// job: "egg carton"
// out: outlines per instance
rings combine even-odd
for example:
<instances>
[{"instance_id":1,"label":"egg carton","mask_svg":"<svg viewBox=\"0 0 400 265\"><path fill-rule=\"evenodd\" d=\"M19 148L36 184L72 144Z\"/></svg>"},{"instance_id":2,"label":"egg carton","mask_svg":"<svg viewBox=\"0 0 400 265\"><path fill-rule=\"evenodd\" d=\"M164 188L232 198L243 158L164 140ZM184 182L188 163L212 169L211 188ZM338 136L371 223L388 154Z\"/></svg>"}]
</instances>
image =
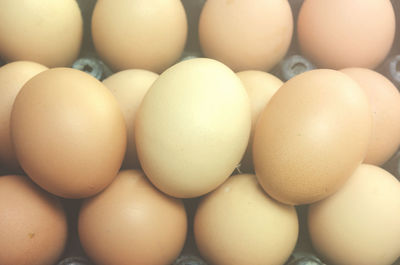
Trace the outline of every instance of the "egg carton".
<instances>
[{"instance_id":1,"label":"egg carton","mask_svg":"<svg viewBox=\"0 0 400 265\"><path fill-rule=\"evenodd\" d=\"M70 66L88 73L98 79L103 80L114 73L96 53L91 36L91 16L96 0L77 0L82 12L84 24L84 38L79 58ZM61 199L67 212L70 232L67 246L64 254L58 265L89 265L93 264L86 255L79 241L76 222L82 201L77 199ZM296 39L295 28L292 41L286 56L270 72L277 76L282 80L286 81L301 73L318 68L302 54ZM294 252L287 262L287 265L321 265L325 264L316 255L307 232L306 218L307 206L297 206L296 208L301 228L298 241ZM181 0L187 13L188 25L188 37L184 51L180 60L184 60L196 57L203 57L199 42L197 25L201 10L206 0ZM172 265L208 265L201 257L195 243L192 226L194 215L199 199L185 199L184 203L188 214L188 233L185 245L181 255ZM397 31L394 44L386 59L376 70L391 80L396 87L400 90L400 35ZM400 151L382 166L400 179ZM289 0L295 22L299 11L304 0ZM397 28L400 29L400 0L392 0L397 20ZM0 168L0 174L12 173ZM393 264L400 265L400 259ZM239 167L235 173L240 173Z\"/></svg>"}]
</instances>

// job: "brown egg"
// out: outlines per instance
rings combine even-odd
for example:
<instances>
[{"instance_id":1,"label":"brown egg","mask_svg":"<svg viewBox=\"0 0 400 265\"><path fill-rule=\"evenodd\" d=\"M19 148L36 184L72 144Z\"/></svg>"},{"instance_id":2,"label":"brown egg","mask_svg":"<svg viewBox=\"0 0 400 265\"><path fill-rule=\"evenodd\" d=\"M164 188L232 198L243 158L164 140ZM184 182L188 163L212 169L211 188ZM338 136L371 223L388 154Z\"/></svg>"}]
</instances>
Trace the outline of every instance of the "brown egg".
<instances>
[{"instance_id":1,"label":"brown egg","mask_svg":"<svg viewBox=\"0 0 400 265\"><path fill-rule=\"evenodd\" d=\"M58 199L48 194L35 185L26 177L14 175L0 176L0 265L54 265L62 254L66 243L68 232L66 216L61 204Z\"/></svg>"},{"instance_id":2,"label":"brown egg","mask_svg":"<svg viewBox=\"0 0 400 265\"><path fill-rule=\"evenodd\" d=\"M29 1L1 0L0 5L0 57L8 61L26 60L40 63L49 67L64 66L70 66L77 57L79 53L82 40L83 30L83 25L81 13L78 5L76 1L66 0L45 0Z\"/></svg>"},{"instance_id":3,"label":"brown egg","mask_svg":"<svg viewBox=\"0 0 400 265\"><path fill-rule=\"evenodd\" d=\"M362 88L353 80L345 74L334 70L320 69L303 73L287 81L273 96L260 116L256 128L253 145L253 156L256 174L260 183L268 194L281 202L295 205L312 203L331 195L341 187L365 157L370 140L372 121L368 99Z\"/></svg>"},{"instance_id":4,"label":"brown egg","mask_svg":"<svg viewBox=\"0 0 400 265\"><path fill-rule=\"evenodd\" d=\"M117 71L134 68L144 69L159 73L161 72L178 60L184 48L187 35L187 24L185 10L180 0L119 0L117 1L98 1L93 12L92 23L92 32L94 44L97 52L113 69Z\"/></svg>"},{"instance_id":5,"label":"brown egg","mask_svg":"<svg viewBox=\"0 0 400 265\"><path fill-rule=\"evenodd\" d=\"M124 115L127 128L127 136L128 134L127 147L124 163L124 167L129 168L139 168L140 166L137 156L134 131L134 126L137 110L143 98L150 87L158 77L158 75L152 72L145 70L131 69L116 73L104 80L103 79L103 84L107 86L116 98Z\"/></svg>"},{"instance_id":6,"label":"brown egg","mask_svg":"<svg viewBox=\"0 0 400 265\"><path fill-rule=\"evenodd\" d=\"M341 70L341 71L353 78L365 91L370 101L373 125L370 145L364 162L370 164L380 165L387 161L397 150L400 144L400 94L396 87L384 76L372 70L361 68L349 68Z\"/></svg>"},{"instance_id":7,"label":"brown egg","mask_svg":"<svg viewBox=\"0 0 400 265\"><path fill-rule=\"evenodd\" d=\"M105 188L115 177L121 165L126 150L126 126L117 102L110 91L99 81L93 77L81 71L69 68L55 68L43 72L30 79L23 87L16 98L11 115L11 134L16 154L21 166L33 181L48 191L59 196L70 198L77 198L91 196Z\"/></svg>"},{"instance_id":8,"label":"brown egg","mask_svg":"<svg viewBox=\"0 0 400 265\"><path fill-rule=\"evenodd\" d=\"M208 57L221 61L235 71L252 70L260 70L267 71L275 65L283 58L287 51L291 41L293 30L293 20L290 6L287 0L255 0L251 1L245 0L207 0L202 11L199 22L199 39L203 53Z\"/></svg>"},{"instance_id":9,"label":"brown egg","mask_svg":"<svg viewBox=\"0 0 400 265\"><path fill-rule=\"evenodd\" d=\"M254 175L243 174L233 176L217 189L208 195L200 202L195 216L194 227L195 239L201 255L212 265L242 265L246 264L263 265L283 265L293 250L297 240L298 232L298 220L294 206L284 205L273 200L263 191Z\"/></svg>"},{"instance_id":10,"label":"brown egg","mask_svg":"<svg viewBox=\"0 0 400 265\"><path fill-rule=\"evenodd\" d=\"M300 10L297 24L298 38L301 49L305 56L322 68L326 68L339 69L347 67L356 67L375 68L383 61L389 52L393 43L395 32L395 17L393 8L390 0L332 0L328 1L312 0L306 0L303 4Z\"/></svg>"},{"instance_id":11,"label":"brown egg","mask_svg":"<svg viewBox=\"0 0 400 265\"><path fill-rule=\"evenodd\" d=\"M47 67L37 63L25 61L19 61L5 65L0 68L0 145L0 165L11 170L15 170L19 167L18 163L11 140L10 129L10 125L9 127L11 112L15 98L22 87L30 78L47 69Z\"/></svg>"},{"instance_id":12,"label":"brown egg","mask_svg":"<svg viewBox=\"0 0 400 265\"><path fill-rule=\"evenodd\" d=\"M151 182L159 189L165 193L174 197L187 198L200 196L213 190L228 178L241 160L248 144L251 122L249 98L240 80L235 73L222 63L211 59L202 58L183 61L166 70L154 83L146 94L138 111L135 127L135 133L138 156L143 169Z\"/></svg>"},{"instance_id":13,"label":"brown egg","mask_svg":"<svg viewBox=\"0 0 400 265\"><path fill-rule=\"evenodd\" d=\"M255 128L256 123L260 114L270 99L283 83L280 79L271 74L265 72L252 70L248 70L246 71L238 72L237 74L240 79L245 87L250 99L251 110L252 120L252 126L251 133L248 146L245 154L243 158L241 163L240 170L247 173L253 173L254 169L252 157L252 151L251 144L253 140Z\"/></svg>"},{"instance_id":14,"label":"brown egg","mask_svg":"<svg viewBox=\"0 0 400 265\"><path fill-rule=\"evenodd\" d=\"M152 186L141 171L133 170L126 170L120 172L114 182L101 193L92 198L86 200L82 206L79 216L79 234L81 242L86 252L97 265L170 265L179 254L184 245L187 229L187 216L182 201L165 195Z\"/></svg>"},{"instance_id":15,"label":"brown egg","mask_svg":"<svg viewBox=\"0 0 400 265\"><path fill-rule=\"evenodd\" d=\"M308 224L311 237L315 249L327 259L327 264L338 265L358 265L362 264L377 265L392 265L400 255L400 182L388 172L376 166L363 164L355 172L342 188L336 193L328 198L310 206L308 216Z\"/></svg>"}]
</instances>

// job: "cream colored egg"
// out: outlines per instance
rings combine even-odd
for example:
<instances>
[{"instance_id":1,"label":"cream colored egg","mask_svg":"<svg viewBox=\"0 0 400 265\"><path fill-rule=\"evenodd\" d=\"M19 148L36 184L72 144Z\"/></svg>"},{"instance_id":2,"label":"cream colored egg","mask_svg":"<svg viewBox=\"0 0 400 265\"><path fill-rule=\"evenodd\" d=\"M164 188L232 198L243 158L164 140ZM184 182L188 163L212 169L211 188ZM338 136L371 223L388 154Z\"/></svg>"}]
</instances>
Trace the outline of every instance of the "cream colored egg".
<instances>
[{"instance_id":1,"label":"cream colored egg","mask_svg":"<svg viewBox=\"0 0 400 265\"><path fill-rule=\"evenodd\" d=\"M164 72L154 83L144 98L137 114L135 133L138 155L143 169L150 180L157 188L170 195L183 198L200 196L211 191L224 182L233 171L242 158L248 143L251 125L251 119L249 99L247 93L240 80L233 71L223 64L211 59L202 58L183 61L173 66Z\"/></svg>"},{"instance_id":2,"label":"cream colored egg","mask_svg":"<svg viewBox=\"0 0 400 265\"><path fill-rule=\"evenodd\" d=\"M218 265L241 265L245 264L260 265L281 265L285 263L296 245L299 229L295 207L282 204L270 198L259 185L254 175L243 174L233 176L216 190L209 194L200 202L195 215L194 228L196 243L202 256L211 264Z\"/></svg>"},{"instance_id":3,"label":"cream colored egg","mask_svg":"<svg viewBox=\"0 0 400 265\"><path fill-rule=\"evenodd\" d=\"M83 32L83 24L80 9L76 1L66 0L37 0L33 1L13 0L1 0L0 5L0 57L8 61L27 60L37 62L50 67L70 66L78 56L81 47Z\"/></svg>"},{"instance_id":4,"label":"cream colored egg","mask_svg":"<svg viewBox=\"0 0 400 265\"><path fill-rule=\"evenodd\" d=\"M124 163L124 167L129 168L139 168L140 166L137 156L134 132L134 127L137 110L143 98L150 87L159 75L146 70L134 69L126 70L114 74L103 81L103 84L107 86L116 98L118 102L125 119L127 130L127 148Z\"/></svg>"},{"instance_id":5,"label":"cream colored egg","mask_svg":"<svg viewBox=\"0 0 400 265\"><path fill-rule=\"evenodd\" d=\"M41 72L47 70L48 68L40 64L27 61L19 61L5 65L0 68L0 145L0 165L6 168L14 170L18 168L19 166L15 153L11 139L10 130L10 119L12 107L15 99L22 86L30 79Z\"/></svg>"},{"instance_id":6,"label":"cream colored egg","mask_svg":"<svg viewBox=\"0 0 400 265\"><path fill-rule=\"evenodd\" d=\"M386 171L376 166L363 164L355 172L338 192L326 199L314 204L309 207L308 220L309 232L315 249L327 260L327 264L338 265L358 265L362 264L377 265L392 265L400 255L400 182L392 175Z\"/></svg>"},{"instance_id":7,"label":"cream colored egg","mask_svg":"<svg viewBox=\"0 0 400 265\"><path fill-rule=\"evenodd\" d=\"M252 128L248 147L241 163L240 170L247 173L254 172L254 168L252 158L252 151L251 144L253 140L256 122L260 114L276 91L282 86L283 82L278 78L271 74L262 71L250 70L239 72L237 74L241 80L248 94L250 99L252 120Z\"/></svg>"},{"instance_id":8,"label":"cream colored egg","mask_svg":"<svg viewBox=\"0 0 400 265\"><path fill-rule=\"evenodd\" d=\"M92 33L94 45L98 54L104 60L116 71L135 68L150 70L159 73L163 71L174 63L179 59L184 48L187 36L187 22L184 8L180 0L119 0L117 1L97 1L92 18Z\"/></svg>"}]
</instances>

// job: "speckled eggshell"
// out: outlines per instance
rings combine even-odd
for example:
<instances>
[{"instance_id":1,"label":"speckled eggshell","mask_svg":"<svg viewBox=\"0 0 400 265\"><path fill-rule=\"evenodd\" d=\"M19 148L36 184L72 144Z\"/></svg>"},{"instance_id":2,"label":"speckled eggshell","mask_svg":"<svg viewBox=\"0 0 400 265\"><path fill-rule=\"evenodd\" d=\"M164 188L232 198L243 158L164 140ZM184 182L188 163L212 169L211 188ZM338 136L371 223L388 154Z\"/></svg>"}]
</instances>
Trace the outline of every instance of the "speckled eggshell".
<instances>
[{"instance_id":1,"label":"speckled eggshell","mask_svg":"<svg viewBox=\"0 0 400 265\"><path fill-rule=\"evenodd\" d=\"M261 185L269 195L281 202L295 205L312 203L331 195L340 188L364 159L369 145L372 128L372 120L369 101L364 91L355 81L345 74L339 71L324 69L320 69L303 73L291 79L281 86L269 102L258 119L253 144L253 157L256 174Z\"/></svg>"},{"instance_id":2,"label":"speckled eggshell","mask_svg":"<svg viewBox=\"0 0 400 265\"><path fill-rule=\"evenodd\" d=\"M25 176L13 175L0 176L0 265L54 265L63 253L66 244L68 232L68 227L66 215L60 202L56 197L49 194L41 189Z\"/></svg>"}]
</instances>

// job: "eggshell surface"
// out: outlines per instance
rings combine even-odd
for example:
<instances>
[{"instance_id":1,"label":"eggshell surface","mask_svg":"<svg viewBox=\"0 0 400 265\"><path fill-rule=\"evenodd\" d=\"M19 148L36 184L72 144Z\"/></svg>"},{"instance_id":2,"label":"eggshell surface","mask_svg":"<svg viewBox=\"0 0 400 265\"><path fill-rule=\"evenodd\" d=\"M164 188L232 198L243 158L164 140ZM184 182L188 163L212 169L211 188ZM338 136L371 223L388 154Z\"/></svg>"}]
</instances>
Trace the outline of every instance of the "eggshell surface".
<instances>
[{"instance_id":1,"label":"eggshell surface","mask_svg":"<svg viewBox=\"0 0 400 265\"><path fill-rule=\"evenodd\" d=\"M400 229L399 225L400 215L400 182L388 172L376 166L363 164L355 172L341 189L336 193L328 198L310 206L308 216L308 225L314 248L327 260L328 264L355 265L363 264L378 265L392 265L400 255Z\"/></svg>"},{"instance_id":2,"label":"eggshell surface","mask_svg":"<svg viewBox=\"0 0 400 265\"><path fill-rule=\"evenodd\" d=\"M114 74L103 81L103 84L108 87L118 101L126 122L128 139L127 140L127 148L124 163L124 167L129 168L139 168L140 166L137 156L134 132L134 128L136 113L144 96L150 87L158 77L158 74L146 70L136 69L129 69Z\"/></svg>"},{"instance_id":3,"label":"eggshell surface","mask_svg":"<svg viewBox=\"0 0 400 265\"><path fill-rule=\"evenodd\" d=\"M375 68L383 61L389 52L393 43L395 34L395 15L391 1L387 0L330 0L326 1L314 0L306 0L303 4L300 10L297 25L297 29L299 44L303 54L317 65L322 68L342 69L348 67L354 67Z\"/></svg>"},{"instance_id":4,"label":"eggshell surface","mask_svg":"<svg viewBox=\"0 0 400 265\"><path fill-rule=\"evenodd\" d=\"M400 144L400 94L396 87L384 76L375 71L363 68L346 68L341 71L353 78L364 90L370 101L373 124L371 142L364 162L369 164L380 165L387 161L397 150Z\"/></svg>"},{"instance_id":5,"label":"eggshell surface","mask_svg":"<svg viewBox=\"0 0 400 265\"><path fill-rule=\"evenodd\" d=\"M293 19L291 9L288 1L276 0L255 0L251 1L245 0L207 0L201 12L199 23L199 39L202 50L205 56L221 61L235 71L252 70L259 70L268 71L283 58L289 47L292 38L293 28Z\"/></svg>"},{"instance_id":6,"label":"eggshell surface","mask_svg":"<svg viewBox=\"0 0 400 265\"><path fill-rule=\"evenodd\" d=\"M15 175L0 176L0 264L5 265L54 265L60 257L63 252L66 243L68 232L67 222L65 213L59 200L45 192L31 182L27 177Z\"/></svg>"},{"instance_id":7,"label":"eggshell surface","mask_svg":"<svg viewBox=\"0 0 400 265\"><path fill-rule=\"evenodd\" d=\"M239 72L237 74L246 89L250 100L252 120L252 124L251 133L248 146L245 154L241 163L240 169L244 172L249 173L254 172L254 168L252 158L252 151L251 144L253 140L256 123L260 114L270 99L282 85L283 83L280 79L273 75L262 71L249 70L245 71Z\"/></svg>"},{"instance_id":8,"label":"eggshell surface","mask_svg":"<svg viewBox=\"0 0 400 265\"><path fill-rule=\"evenodd\" d=\"M273 96L260 116L256 128L253 144L253 156L256 174L261 185L270 196L284 203L295 205L312 203L330 195L340 188L364 159L368 148L372 127L372 120L368 98L360 86L348 76L336 70L319 69L303 73L287 81Z\"/></svg>"},{"instance_id":9,"label":"eggshell surface","mask_svg":"<svg viewBox=\"0 0 400 265\"><path fill-rule=\"evenodd\" d=\"M184 198L200 196L214 189L228 178L242 158L248 143L251 125L250 107L248 95L239 78L226 65L211 59L201 58L183 61L166 70L153 84L144 98L137 114L135 132L138 156L143 169L150 180L157 188L171 196Z\"/></svg>"},{"instance_id":10,"label":"eggshell surface","mask_svg":"<svg viewBox=\"0 0 400 265\"><path fill-rule=\"evenodd\" d=\"M293 250L297 240L298 232L298 221L295 208L275 201L266 194L259 185L254 175L244 174L230 177L227 181L216 190L206 196L200 203L196 212L194 223L195 240L201 254L210 264L219 265L277 265L284 264Z\"/></svg>"},{"instance_id":11,"label":"eggshell surface","mask_svg":"<svg viewBox=\"0 0 400 265\"><path fill-rule=\"evenodd\" d=\"M123 116L115 99L110 91L99 81L90 75L75 69L65 68L54 68L43 72L28 81L23 87L16 98L11 115L11 134L16 154L21 166L31 179L46 190L59 196L70 198L78 198L93 195L105 188L115 177L121 165L126 147L126 128Z\"/></svg>"},{"instance_id":12,"label":"eggshell surface","mask_svg":"<svg viewBox=\"0 0 400 265\"><path fill-rule=\"evenodd\" d=\"M41 72L49 68L37 63L26 61L19 61L5 65L0 68L0 147L0 164L6 168L14 170L18 168L19 166L14 150L11 139L10 128L10 119L12 107L16 96L24 84L31 78Z\"/></svg>"},{"instance_id":13,"label":"eggshell surface","mask_svg":"<svg viewBox=\"0 0 400 265\"><path fill-rule=\"evenodd\" d=\"M20 0L1 0L0 5L0 57L7 61L27 60L36 62L51 67L70 66L78 56L82 42L83 28L82 16L78 5L76 1L66 0L57 0L59 1L47 0L28 1Z\"/></svg>"},{"instance_id":14,"label":"eggshell surface","mask_svg":"<svg viewBox=\"0 0 400 265\"><path fill-rule=\"evenodd\" d=\"M116 71L135 68L144 69L159 73L166 69L178 60L184 48L187 35L187 23L185 11L181 1L177 0L119 0L117 1L98 1L93 12L92 23L92 30L93 40L97 53Z\"/></svg>"},{"instance_id":15,"label":"eggshell surface","mask_svg":"<svg viewBox=\"0 0 400 265\"><path fill-rule=\"evenodd\" d=\"M187 217L182 201L165 195L152 186L141 171L133 170L125 170L120 172L112 184L101 193L92 198L86 200L82 206L79 216L79 237L86 252L93 260L98 265L170 265L179 254L185 241L187 225Z\"/></svg>"}]
</instances>

